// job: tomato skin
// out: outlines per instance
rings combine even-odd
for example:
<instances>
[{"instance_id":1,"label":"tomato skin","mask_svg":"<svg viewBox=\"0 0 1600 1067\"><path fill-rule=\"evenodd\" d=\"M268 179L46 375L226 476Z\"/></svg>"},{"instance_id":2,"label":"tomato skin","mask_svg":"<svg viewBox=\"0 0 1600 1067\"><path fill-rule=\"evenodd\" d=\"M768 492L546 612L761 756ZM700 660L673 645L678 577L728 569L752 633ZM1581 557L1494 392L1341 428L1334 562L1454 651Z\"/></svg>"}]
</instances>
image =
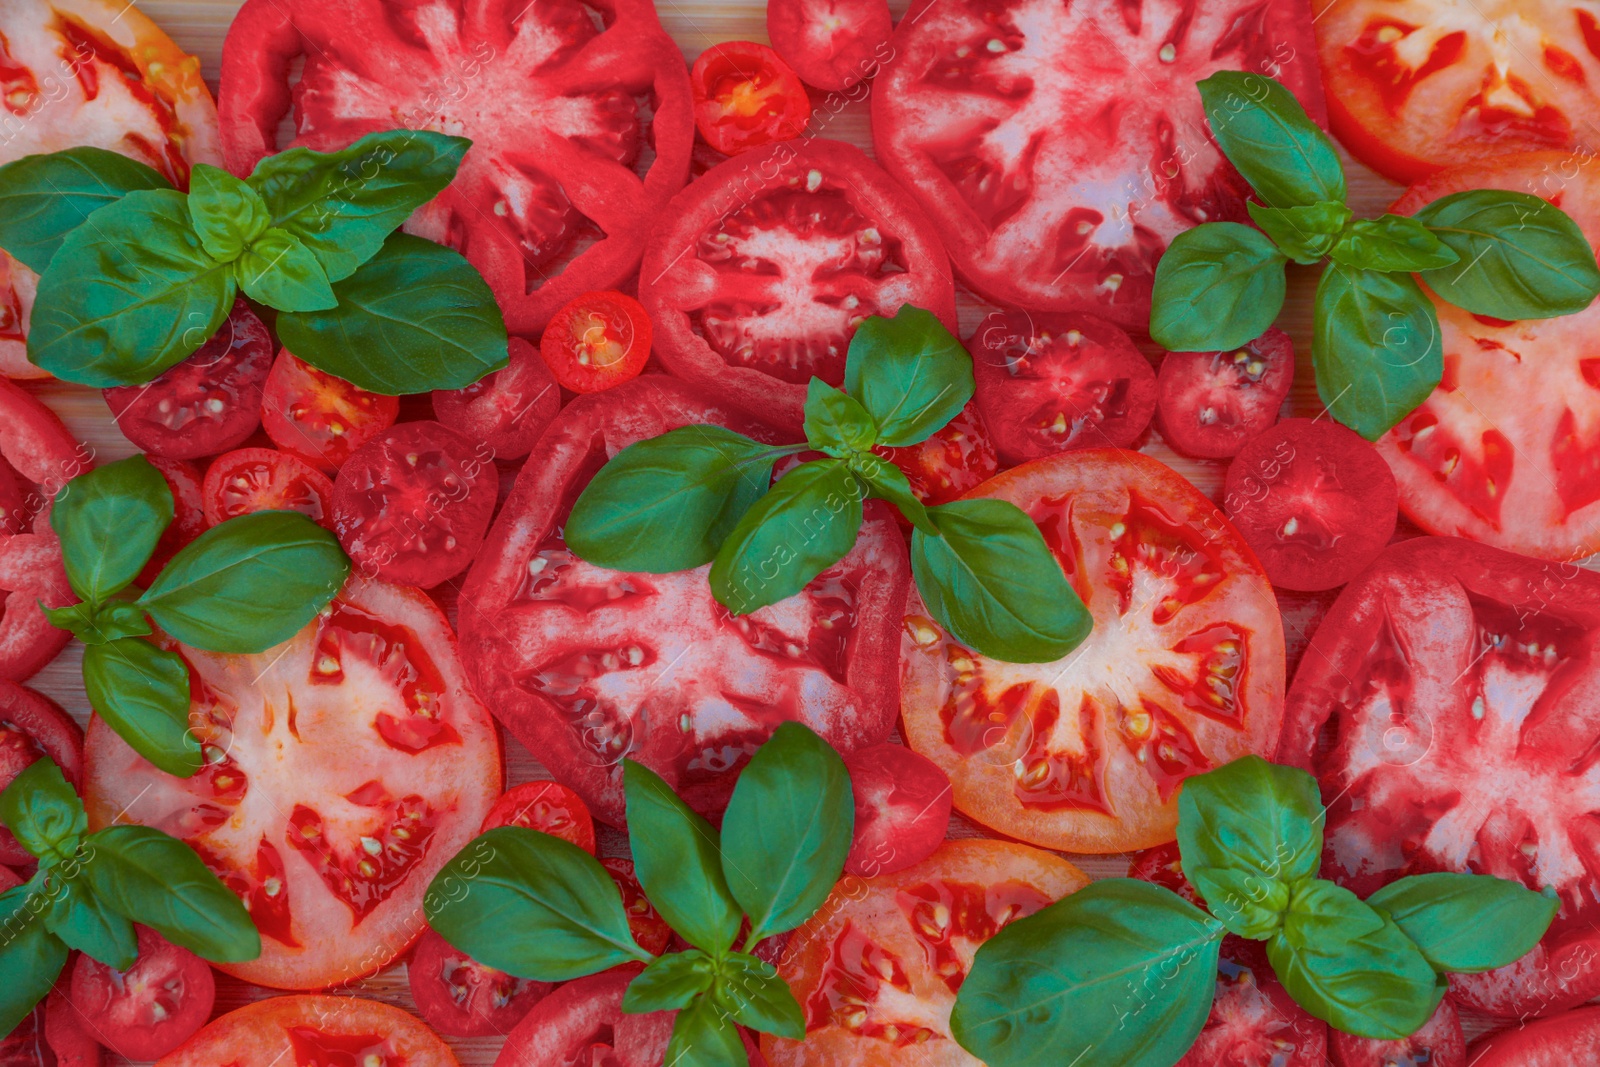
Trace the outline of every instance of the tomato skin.
<instances>
[{"instance_id":1,"label":"tomato skin","mask_svg":"<svg viewBox=\"0 0 1600 1067\"><path fill-rule=\"evenodd\" d=\"M509 461L525 457L560 408L561 394L554 377L534 346L520 337L509 338L509 365L460 390L436 390L431 396L436 417L441 423L472 440L487 445L496 460Z\"/></svg>"},{"instance_id":2,"label":"tomato skin","mask_svg":"<svg viewBox=\"0 0 1600 1067\"><path fill-rule=\"evenodd\" d=\"M1507 1029L1474 1044L1468 1051L1468 1062L1474 1067L1570 1067L1600 1061L1600 1007L1584 1007Z\"/></svg>"},{"instance_id":3,"label":"tomato skin","mask_svg":"<svg viewBox=\"0 0 1600 1067\"><path fill-rule=\"evenodd\" d=\"M480 964L455 948L431 928L423 933L408 964L408 978L413 998L425 1022L442 1034L460 1037L484 1037L505 1034L554 988L552 984L516 978Z\"/></svg>"},{"instance_id":4,"label":"tomato skin","mask_svg":"<svg viewBox=\"0 0 1600 1067\"><path fill-rule=\"evenodd\" d=\"M41 756L47 756L58 766L69 783L78 788L82 781L83 757L83 731L71 717L50 699L35 691L0 679L0 792ZM27 867L35 862L33 855L23 848L9 829L0 826L0 863Z\"/></svg>"},{"instance_id":5,"label":"tomato skin","mask_svg":"<svg viewBox=\"0 0 1600 1067\"><path fill-rule=\"evenodd\" d=\"M843 91L876 74L882 64L893 56L887 45L893 28L888 4L882 0L772 0L767 4L766 23L773 50L808 84L830 92Z\"/></svg>"},{"instance_id":6,"label":"tomato skin","mask_svg":"<svg viewBox=\"0 0 1600 1067\"><path fill-rule=\"evenodd\" d=\"M951 807L950 781L938 765L900 744L884 743L855 751L844 758L850 777L855 809L854 837L844 868L847 873L866 877L894 873L924 860L942 844L948 829Z\"/></svg>"},{"instance_id":7,"label":"tomato skin","mask_svg":"<svg viewBox=\"0 0 1600 1067\"><path fill-rule=\"evenodd\" d=\"M494 1067L551 1067L558 1064L599 1065L606 1067L655 1067L662 1064L676 1012L658 1012L640 1015L624 1013L621 1007L627 985L641 971L638 965L624 965L561 985L537 1005L508 1036Z\"/></svg>"},{"instance_id":8,"label":"tomato skin","mask_svg":"<svg viewBox=\"0 0 1600 1067\"><path fill-rule=\"evenodd\" d=\"M262 426L278 448L297 457L326 474L334 474L355 450L394 424L399 412L399 399L370 393L301 361L284 348L272 366L262 396Z\"/></svg>"},{"instance_id":9,"label":"tomato skin","mask_svg":"<svg viewBox=\"0 0 1600 1067\"><path fill-rule=\"evenodd\" d=\"M262 510L296 510L324 526L331 525L333 484L323 473L289 453L267 448L247 448L232 451L218 457L208 467L202 489L205 524L212 527L232 518Z\"/></svg>"},{"instance_id":10,"label":"tomato skin","mask_svg":"<svg viewBox=\"0 0 1600 1067\"><path fill-rule=\"evenodd\" d=\"M162 474L174 498L174 519L163 532L150 558L136 580L137 585L147 587L153 583L160 572L176 553L196 538L207 526L204 511L203 481L199 470L189 461L168 459L157 456L146 456L147 460Z\"/></svg>"},{"instance_id":11,"label":"tomato skin","mask_svg":"<svg viewBox=\"0 0 1600 1067\"><path fill-rule=\"evenodd\" d=\"M1449 999L1444 999L1425 1025L1409 1038L1396 1041L1383 1041L1356 1037L1342 1032L1332 1027L1328 1028L1331 1057L1334 1067L1392 1067L1409 1064L1424 1065L1428 1067L1462 1067L1466 1062L1466 1047L1459 1016Z\"/></svg>"},{"instance_id":12,"label":"tomato skin","mask_svg":"<svg viewBox=\"0 0 1600 1067\"><path fill-rule=\"evenodd\" d=\"M586 293L557 310L541 336L539 354L559 385L578 393L599 392L639 376L651 352L652 329L648 315L638 301L622 293L609 291Z\"/></svg>"},{"instance_id":13,"label":"tomato skin","mask_svg":"<svg viewBox=\"0 0 1600 1067\"><path fill-rule=\"evenodd\" d=\"M72 1005L83 1018L94 1020L100 1040L116 1053L130 1060L147 1061L162 1057L191 1037L210 1017L216 995L211 967L192 953L168 942L146 927L137 927L139 958L130 969L122 973L81 953L72 969L70 992Z\"/></svg>"},{"instance_id":14,"label":"tomato skin","mask_svg":"<svg viewBox=\"0 0 1600 1067\"><path fill-rule=\"evenodd\" d=\"M597 855L596 836L592 817L586 805L574 791L554 781L534 781L515 786L500 797L484 819L480 832L503 826L517 826L557 836L581 848L592 856Z\"/></svg>"},{"instance_id":15,"label":"tomato skin","mask_svg":"<svg viewBox=\"0 0 1600 1067\"><path fill-rule=\"evenodd\" d=\"M1233 352L1169 352L1163 357L1157 376L1156 427L1176 451L1195 458L1231 458L1250 438L1271 428L1294 380L1294 349L1289 336L1275 327Z\"/></svg>"},{"instance_id":16,"label":"tomato skin","mask_svg":"<svg viewBox=\"0 0 1600 1067\"><path fill-rule=\"evenodd\" d=\"M810 112L810 102L800 78L772 48L750 41L727 41L710 45L696 60L690 72L696 127L705 142L717 151L732 156L759 147L796 138L804 131Z\"/></svg>"},{"instance_id":17,"label":"tomato skin","mask_svg":"<svg viewBox=\"0 0 1600 1067\"><path fill-rule=\"evenodd\" d=\"M421 1021L399 1008L364 997L299 995L274 997L246 1005L214 1019L182 1047L157 1061L156 1067L288 1067L342 1067L363 1062L360 1054L371 1050L380 1062L415 1067L460 1067L449 1047Z\"/></svg>"}]
</instances>

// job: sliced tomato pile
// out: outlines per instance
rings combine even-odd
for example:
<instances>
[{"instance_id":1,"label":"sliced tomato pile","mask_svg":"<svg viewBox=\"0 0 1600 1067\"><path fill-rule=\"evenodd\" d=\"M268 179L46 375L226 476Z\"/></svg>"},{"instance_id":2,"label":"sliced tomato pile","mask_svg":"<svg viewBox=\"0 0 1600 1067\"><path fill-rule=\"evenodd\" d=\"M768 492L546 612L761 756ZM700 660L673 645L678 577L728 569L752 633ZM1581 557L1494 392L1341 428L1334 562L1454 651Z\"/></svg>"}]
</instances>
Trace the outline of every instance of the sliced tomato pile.
<instances>
[{"instance_id":1,"label":"sliced tomato pile","mask_svg":"<svg viewBox=\"0 0 1600 1067\"><path fill-rule=\"evenodd\" d=\"M690 72L697 130L709 146L728 156L776 142L791 140L803 132L811 111L808 95L797 73L770 47L749 41L724 41L709 46L696 60Z\"/></svg>"},{"instance_id":2,"label":"sliced tomato pile","mask_svg":"<svg viewBox=\"0 0 1600 1067\"><path fill-rule=\"evenodd\" d=\"M938 505L960 497L994 475L999 470L996 448L974 400L968 403L950 422L919 444L893 448L879 445L873 450L897 465L905 475L916 497L927 505Z\"/></svg>"},{"instance_id":3,"label":"sliced tomato pile","mask_svg":"<svg viewBox=\"0 0 1600 1067\"><path fill-rule=\"evenodd\" d=\"M627 986L638 972L638 967L625 966L564 984L538 1004L508 1036L495 1067L547 1067L570 1064L581 1067L656 1067L663 1063L675 1013L630 1014L622 1012L622 999Z\"/></svg>"},{"instance_id":4,"label":"sliced tomato pile","mask_svg":"<svg viewBox=\"0 0 1600 1067\"><path fill-rule=\"evenodd\" d=\"M229 519L263 510L291 510L300 512L320 524L329 525L332 521L333 483L324 474L290 453L267 448L247 448L229 452L216 458L207 469L202 491L204 516L207 526L214 526Z\"/></svg>"},{"instance_id":5,"label":"sliced tomato pile","mask_svg":"<svg viewBox=\"0 0 1600 1067\"><path fill-rule=\"evenodd\" d=\"M1226 458L1235 455L1247 440L1272 426L1295 378L1293 346L1289 336L1275 327L1238 349L1227 352L1169 352L1163 357L1157 378L1156 424L1165 440L1181 453L1198 458Z\"/></svg>"},{"instance_id":6,"label":"sliced tomato pile","mask_svg":"<svg viewBox=\"0 0 1600 1067\"><path fill-rule=\"evenodd\" d=\"M1243 539L1212 504L1173 470L1141 454L1116 450L1084 450L1033 463L993 478L974 495L1011 501L1031 516L1095 620L1091 637L1059 662L1009 665L971 652L941 631L913 592L904 626L902 703L907 743L939 764L951 778L956 809L1000 833L1047 847L1084 852L1114 852L1171 841L1176 823L1178 786L1185 779L1248 753L1271 754L1278 738L1284 680L1283 634L1272 589Z\"/></svg>"},{"instance_id":7,"label":"sliced tomato pile","mask_svg":"<svg viewBox=\"0 0 1600 1067\"><path fill-rule=\"evenodd\" d=\"M561 395L552 373L535 348L522 338L509 338L509 366L459 390L435 391L431 399L437 419L451 429L487 446L496 460L514 460L524 457L559 410Z\"/></svg>"},{"instance_id":8,"label":"sliced tomato pile","mask_svg":"<svg viewBox=\"0 0 1600 1067\"><path fill-rule=\"evenodd\" d=\"M65 778L76 786L82 779L83 730L52 701L31 689L6 681L0 681L0 792L20 773L42 756L47 756L60 767ZM34 863L34 858L16 839L9 829L0 826L0 863L22 866Z\"/></svg>"},{"instance_id":9,"label":"sliced tomato pile","mask_svg":"<svg viewBox=\"0 0 1600 1067\"><path fill-rule=\"evenodd\" d=\"M314 989L370 972L405 950L422 928L421 897L434 874L475 835L500 788L500 750L493 723L465 684L446 619L423 593L380 583L353 581L320 617L288 643L258 656L228 656L179 647L193 671L191 721L202 744L206 767L187 781L163 774L139 757L99 719L92 720L86 745L85 793L93 826L118 818L156 827L189 843L248 907L264 941L260 959L221 967L239 978L278 988Z\"/></svg>"},{"instance_id":10,"label":"sliced tomato pile","mask_svg":"<svg viewBox=\"0 0 1600 1067\"><path fill-rule=\"evenodd\" d=\"M456 1058L442 1040L415 1017L398 1008L374 1000L348 996L299 996L278 996L239 1008L214 1020L179 1050L161 1059L156 1067L366 1067L458 1067Z\"/></svg>"},{"instance_id":11,"label":"sliced tomato pile","mask_svg":"<svg viewBox=\"0 0 1600 1067\"><path fill-rule=\"evenodd\" d=\"M298 457L327 474L334 474L355 450L394 424L399 414L399 399L368 392L303 362L285 349L279 354L269 373L262 400L262 426L273 443L280 449Z\"/></svg>"},{"instance_id":12,"label":"sliced tomato pile","mask_svg":"<svg viewBox=\"0 0 1600 1067\"><path fill-rule=\"evenodd\" d=\"M1442 1001L1429 1021L1411 1036L1402 1040L1386 1041L1356 1037L1328 1027L1330 1057L1335 1067L1463 1067L1467 1062L1465 1041L1459 1016L1450 1000Z\"/></svg>"},{"instance_id":13,"label":"sliced tomato pile","mask_svg":"<svg viewBox=\"0 0 1600 1067\"><path fill-rule=\"evenodd\" d=\"M478 963L431 929L423 933L407 966L409 985L420 1015L436 1030L449 1036L483 1037L507 1034L554 987L550 984L521 979Z\"/></svg>"},{"instance_id":14,"label":"sliced tomato pile","mask_svg":"<svg viewBox=\"0 0 1600 1067\"><path fill-rule=\"evenodd\" d=\"M210 966L192 953L168 942L152 931L138 927L138 961L127 971L118 971L81 953L71 972L70 1004L82 1019L93 1020L97 1038L118 1055L137 1062L158 1059L192 1036L209 1019L215 1000L215 984Z\"/></svg>"},{"instance_id":15,"label":"sliced tomato pile","mask_svg":"<svg viewBox=\"0 0 1600 1067\"><path fill-rule=\"evenodd\" d=\"M841 142L812 138L754 151L715 167L673 200L650 242L640 274L640 297L655 327L656 354L668 370L782 429L799 433L807 381L814 375L838 386L842 381L849 342L859 324L871 315L893 316L906 302L930 310L951 328L955 326L954 286L937 229L902 189L860 151Z\"/></svg>"},{"instance_id":16,"label":"sliced tomato pile","mask_svg":"<svg viewBox=\"0 0 1600 1067\"><path fill-rule=\"evenodd\" d=\"M893 28L886 0L770 0L766 6L766 26L774 50L809 84L831 92L849 89L864 79L873 77L883 63L893 57L887 43Z\"/></svg>"}]
</instances>

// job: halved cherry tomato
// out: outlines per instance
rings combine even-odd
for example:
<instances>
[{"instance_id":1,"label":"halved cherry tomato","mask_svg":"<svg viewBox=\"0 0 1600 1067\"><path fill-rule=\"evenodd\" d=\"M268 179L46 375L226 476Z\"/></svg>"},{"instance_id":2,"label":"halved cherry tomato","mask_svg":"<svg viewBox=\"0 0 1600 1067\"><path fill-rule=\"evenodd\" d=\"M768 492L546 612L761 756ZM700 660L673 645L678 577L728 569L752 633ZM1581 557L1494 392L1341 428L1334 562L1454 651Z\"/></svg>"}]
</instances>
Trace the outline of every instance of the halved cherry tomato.
<instances>
[{"instance_id":1,"label":"halved cherry tomato","mask_svg":"<svg viewBox=\"0 0 1600 1067\"><path fill-rule=\"evenodd\" d=\"M942 843L948 830L952 801L950 780L938 765L902 745L887 742L855 751L844 757L850 777L855 809L854 836L844 869L849 873L866 877L893 873L925 860Z\"/></svg>"},{"instance_id":2,"label":"halved cherry tomato","mask_svg":"<svg viewBox=\"0 0 1600 1067\"><path fill-rule=\"evenodd\" d=\"M448 1036L481 1037L507 1034L555 986L516 977L483 965L449 944L443 937L429 928L419 939L408 966L409 985L419 1013L430 1026Z\"/></svg>"},{"instance_id":3,"label":"halved cherry tomato","mask_svg":"<svg viewBox=\"0 0 1600 1067\"><path fill-rule=\"evenodd\" d=\"M158 1061L156 1067L368 1067L460 1067L449 1047L423 1023L403 1010L375 1000L356 996L277 996L241 1007L212 1021L181 1048Z\"/></svg>"},{"instance_id":4,"label":"halved cherry tomato","mask_svg":"<svg viewBox=\"0 0 1600 1067\"><path fill-rule=\"evenodd\" d=\"M1238 349L1228 352L1169 352L1163 357L1157 377L1156 425L1163 437L1178 452L1197 458L1227 458L1235 455L1247 440L1274 425L1294 378L1293 346L1289 336L1275 327Z\"/></svg>"},{"instance_id":5,"label":"halved cherry tomato","mask_svg":"<svg viewBox=\"0 0 1600 1067\"><path fill-rule=\"evenodd\" d=\"M628 984L639 972L637 965L625 965L563 984L537 1004L508 1036L495 1067L659 1067L663 1062L676 1013L631 1014L622 1011L622 1000Z\"/></svg>"},{"instance_id":6,"label":"halved cherry tomato","mask_svg":"<svg viewBox=\"0 0 1600 1067\"><path fill-rule=\"evenodd\" d=\"M509 339L509 366L459 390L437 390L431 395L436 418L446 426L489 448L495 460L506 461L524 457L560 409L561 394L553 375L537 350L523 338L513 337Z\"/></svg>"},{"instance_id":7,"label":"halved cherry tomato","mask_svg":"<svg viewBox=\"0 0 1600 1067\"><path fill-rule=\"evenodd\" d=\"M749 41L725 41L710 45L696 60L690 72L696 128L711 148L731 156L748 150L798 137L804 130L812 108L801 78L770 47Z\"/></svg>"},{"instance_id":8,"label":"halved cherry tomato","mask_svg":"<svg viewBox=\"0 0 1600 1067\"><path fill-rule=\"evenodd\" d=\"M480 832L503 826L517 826L557 836L585 850L591 855L597 855L596 837L592 816L581 798L571 789L552 781L526 782L513 788L500 797L485 818Z\"/></svg>"},{"instance_id":9,"label":"halved cherry tomato","mask_svg":"<svg viewBox=\"0 0 1600 1067\"><path fill-rule=\"evenodd\" d=\"M169 459L158 456L146 456L147 460L163 475L174 498L174 519L163 532L150 558L136 580L136 584L148 588L174 555L206 529L202 475L190 461Z\"/></svg>"},{"instance_id":10,"label":"halved cherry tomato","mask_svg":"<svg viewBox=\"0 0 1600 1067\"><path fill-rule=\"evenodd\" d=\"M50 699L32 690L8 681L0 681L0 791L43 754L55 762L68 782L78 787L82 780L83 731L78 724ZM34 863L34 857L20 844L9 830L0 825L0 863L23 866Z\"/></svg>"},{"instance_id":11,"label":"halved cherry tomato","mask_svg":"<svg viewBox=\"0 0 1600 1067\"><path fill-rule=\"evenodd\" d=\"M1424 1027L1407 1038L1393 1042L1356 1037L1329 1027L1329 1050L1334 1067L1462 1067L1466 1062L1466 1047L1459 1015L1449 999L1444 999Z\"/></svg>"},{"instance_id":12,"label":"halved cherry tomato","mask_svg":"<svg viewBox=\"0 0 1600 1067\"><path fill-rule=\"evenodd\" d=\"M586 293L557 310L542 334L539 351L542 359L561 386L581 394L606 390L640 375L650 354L653 334L650 319L639 302L622 293L609 291Z\"/></svg>"},{"instance_id":13,"label":"halved cherry tomato","mask_svg":"<svg viewBox=\"0 0 1600 1067\"><path fill-rule=\"evenodd\" d=\"M942 504L961 496L994 475L998 469L996 449L974 401L968 403L949 423L920 444L891 448L879 445L873 451L894 463L905 474L916 497L928 506Z\"/></svg>"},{"instance_id":14,"label":"halved cherry tomato","mask_svg":"<svg viewBox=\"0 0 1600 1067\"><path fill-rule=\"evenodd\" d=\"M137 926L138 959L130 969L121 972L80 953L71 975L70 996L72 1005L83 1018L93 1020L98 1039L114 1052L130 1060L147 1061L162 1057L195 1034L211 1015L215 999L215 984L210 965L187 950L170 943L151 930Z\"/></svg>"},{"instance_id":15,"label":"halved cherry tomato","mask_svg":"<svg viewBox=\"0 0 1600 1067\"><path fill-rule=\"evenodd\" d=\"M670 926L649 901L635 874L635 866L632 861L624 858L607 857L600 860L619 887L633 937L646 951L656 954L663 952L672 940L673 932Z\"/></svg>"},{"instance_id":16,"label":"halved cherry tomato","mask_svg":"<svg viewBox=\"0 0 1600 1067\"><path fill-rule=\"evenodd\" d=\"M1468 1052L1470 1067L1567 1067L1600 1062L1600 1007L1587 1007L1533 1022L1523 1022L1473 1045Z\"/></svg>"},{"instance_id":17,"label":"halved cherry tomato","mask_svg":"<svg viewBox=\"0 0 1600 1067\"><path fill-rule=\"evenodd\" d=\"M263 510L291 510L300 512L322 525L331 525L333 484L325 474L290 453L268 448L245 448L226 453L213 461L207 471L203 485L203 502L206 525L214 526L229 519Z\"/></svg>"},{"instance_id":18,"label":"halved cherry tomato","mask_svg":"<svg viewBox=\"0 0 1600 1067\"><path fill-rule=\"evenodd\" d=\"M883 63L894 56L887 43L893 29L889 6L884 0L768 0L765 22L773 48L807 84L832 92L845 90L875 75Z\"/></svg>"},{"instance_id":19,"label":"halved cherry tomato","mask_svg":"<svg viewBox=\"0 0 1600 1067\"><path fill-rule=\"evenodd\" d=\"M333 474L356 449L395 423L399 410L399 399L371 393L305 363L284 349L274 362L263 393L262 426L275 445L328 474Z\"/></svg>"}]
</instances>

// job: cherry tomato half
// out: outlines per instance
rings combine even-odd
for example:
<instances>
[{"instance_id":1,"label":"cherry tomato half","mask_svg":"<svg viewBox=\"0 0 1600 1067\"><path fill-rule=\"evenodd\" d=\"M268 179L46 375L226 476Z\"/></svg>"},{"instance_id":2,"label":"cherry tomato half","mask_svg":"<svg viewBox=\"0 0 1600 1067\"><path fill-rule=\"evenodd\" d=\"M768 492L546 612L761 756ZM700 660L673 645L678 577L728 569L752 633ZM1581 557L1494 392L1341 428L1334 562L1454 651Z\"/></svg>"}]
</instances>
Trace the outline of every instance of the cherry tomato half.
<instances>
[{"instance_id":1,"label":"cherry tomato half","mask_svg":"<svg viewBox=\"0 0 1600 1067\"><path fill-rule=\"evenodd\" d=\"M503 794L485 818L480 832L503 826L517 826L557 836L585 850L591 855L597 855L596 838L592 816L587 806L573 790L553 781L536 781L521 784Z\"/></svg>"},{"instance_id":2,"label":"cherry tomato half","mask_svg":"<svg viewBox=\"0 0 1600 1067\"><path fill-rule=\"evenodd\" d=\"M295 510L324 525L331 523L331 504L333 484L328 477L294 455L278 450L263 448L245 448L226 453L213 461L205 476L202 493L205 522L210 527L229 519L263 510Z\"/></svg>"},{"instance_id":3,"label":"cherry tomato half","mask_svg":"<svg viewBox=\"0 0 1600 1067\"><path fill-rule=\"evenodd\" d=\"M408 976L413 998L425 1022L444 1035L466 1037L505 1035L553 988L553 984L522 979L483 965L449 944L441 935L430 929L423 933L408 964Z\"/></svg>"},{"instance_id":4,"label":"cherry tomato half","mask_svg":"<svg viewBox=\"0 0 1600 1067\"><path fill-rule=\"evenodd\" d=\"M710 147L729 155L799 136L806 126L811 105L800 76L769 47L753 42L732 41L712 45L697 58L690 73L697 129Z\"/></svg>"},{"instance_id":5,"label":"cherry tomato half","mask_svg":"<svg viewBox=\"0 0 1600 1067\"><path fill-rule=\"evenodd\" d=\"M306 364L285 349L281 351L268 376L262 400L262 425L269 437L282 450L294 454L325 473L332 475L357 448L395 423L399 410L399 399L367 392L344 380Z\"/></svg>"},{"instance_id":6,"label":"cherry tomato half","mask_svg":"<svg viewBox=\"0 0 1600 1067\"><path fill-rule=\"evenodd\" d=\"M653 337L650 319L637 300L615 291L587 293L560 309L547 326L540 340L540 354L560 385L579 394L603 391L639 376L649 356Z\"/></svg>"},{"instance_id":7,"label":"cherry tomato half","mask_svg":"<svg viewBox=\"0 0 1600 1067\"><path fill-rule=\"evenodd\" d=\"M125 973L80 953L71 975L70 1002L84 1018L94 1020L98 1040L128 1060L149 1061L165 1055L192 1036L209 1019L215 1000L215 981L209 965L185 949L175 946L147 928L137 927L138 959Z\"/></svg>"}]
</instances>

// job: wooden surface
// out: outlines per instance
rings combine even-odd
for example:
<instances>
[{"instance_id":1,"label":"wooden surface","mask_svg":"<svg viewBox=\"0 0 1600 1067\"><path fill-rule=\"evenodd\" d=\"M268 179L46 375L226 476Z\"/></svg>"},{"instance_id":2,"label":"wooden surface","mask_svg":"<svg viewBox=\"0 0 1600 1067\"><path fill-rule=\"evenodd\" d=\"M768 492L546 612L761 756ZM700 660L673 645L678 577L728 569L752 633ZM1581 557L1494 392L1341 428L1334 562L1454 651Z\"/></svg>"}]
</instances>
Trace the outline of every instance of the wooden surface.
<instances>
[{"instance_id":1,"label":"wooden surface","mask_svg":"<svg viewBox=\"0 0 1600 1067\"><path fill-rule=\"evenodd\" d=\"M656 0L661 20L691 61L711 43L728 40L767 41L761 0ZM222 42L238 3L233 0L138 0L138 7L167 31L183 49L202 57L204 75L215 93ZM135 450L117 430L98 391L50 381L28 386L61 416L77 437L92 446L101 462L124 457ZM1321 413L1310 372L1311 293L1317 279L1314 270L1290 265L1289 297L1279 324L1295 339L1298 366L1291 406L1296 414L1311 416ZM76 644L30 683L56 700L83 722L90 714L80 675L81 645ZM1351 206L1361 214L1382 212L1401 188L1380 178L1346 156ZM1142 450L1174 466L1210 496L1217 497L1225 465L1177 457L1154 432ZM411 1008L404 963L399 963L346 991ZM852 142L871 152L865 102L849 104L829 124L827 136ZM510 783L550 777L531 755L514 740L506 739ZM498 1039L450 1040L464 1065L492 1065L502 1040ZM219 975L217 1012L272 994ZM1069 857L1094 876L1119 876L1127 873L1126 857ZM991 309L965 289L958 289L963 337ZM626 841L619 833L605 832L601 848L608 854L626 855ZM957 818L951 836L974 836L978 832ZM907 0L891 1L897 19ZM112 1057L107 1061L118 1065L128 1062Z\"/></svg>"}]
</instances>

